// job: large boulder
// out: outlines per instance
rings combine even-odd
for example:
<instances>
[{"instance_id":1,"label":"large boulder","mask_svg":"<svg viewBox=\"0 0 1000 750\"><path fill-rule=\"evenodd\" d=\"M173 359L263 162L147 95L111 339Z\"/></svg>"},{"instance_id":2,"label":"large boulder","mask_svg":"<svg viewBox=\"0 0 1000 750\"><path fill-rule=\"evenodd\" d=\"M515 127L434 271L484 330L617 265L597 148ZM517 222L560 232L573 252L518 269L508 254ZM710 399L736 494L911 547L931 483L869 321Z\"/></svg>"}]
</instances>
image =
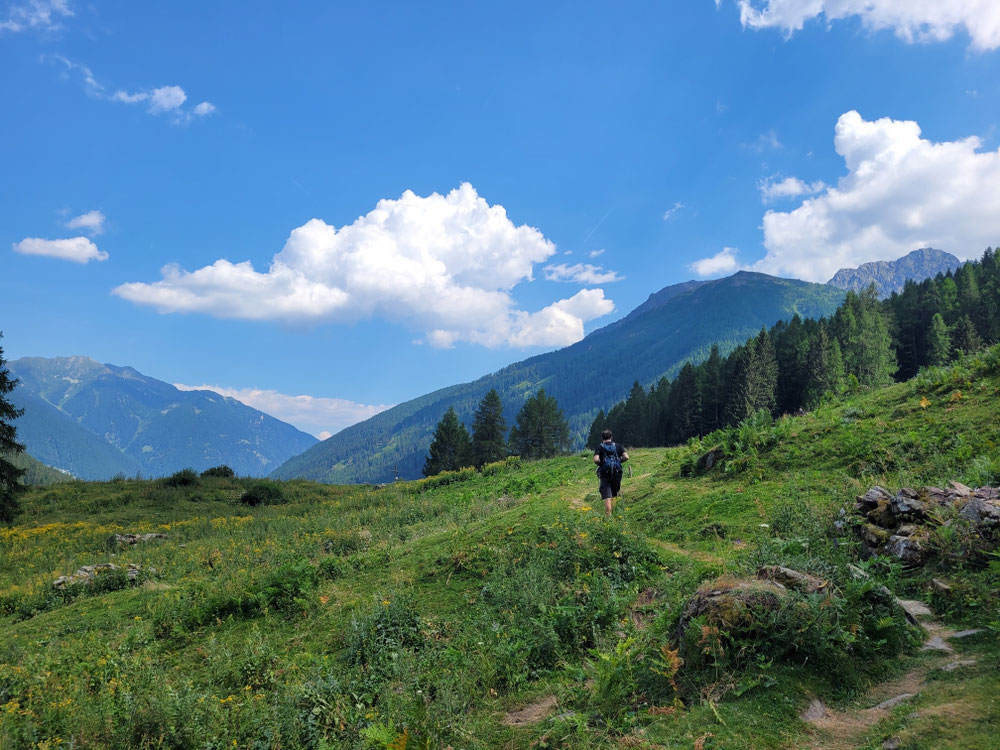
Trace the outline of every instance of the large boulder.
<instances>
[{"instance_id":1,"label":"large boulder","mask_svg":"<svg viewBox=\"0 0 1000 750\"><path fill-rule=\"evenodd\" d=\"M725 631L739 630L743 631L750 630L760 625L759 614L778 610L788 594L787 589L778 582L755 579L739 579L723 577L701 587L686 603L678 623L677 640L682 641L692 619L703 616L709 624Z\"/></svg>"}]
</instances>

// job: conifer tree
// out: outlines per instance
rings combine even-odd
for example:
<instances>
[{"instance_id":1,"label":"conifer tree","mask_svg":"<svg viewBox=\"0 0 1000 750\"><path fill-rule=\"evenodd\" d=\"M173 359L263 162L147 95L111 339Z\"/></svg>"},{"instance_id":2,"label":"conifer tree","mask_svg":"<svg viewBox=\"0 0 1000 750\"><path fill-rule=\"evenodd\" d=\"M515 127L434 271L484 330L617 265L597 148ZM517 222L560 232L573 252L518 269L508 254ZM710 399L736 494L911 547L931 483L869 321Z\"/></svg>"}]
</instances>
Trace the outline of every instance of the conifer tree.
<instances>
[{"instance_id":1,"label":"conifer tree","mask_svg":"<svg viewBox=\"0 0 1000 750\"><path fill-rule=\"evenodd\" d=\"M751 376L753 411L764 409L774 413L776 404L776 395L778 376L778 364L774 346L766 328L763 328L754 341L754 348L753 367Z\"/></svg>"},{"instance_id":2,"label":"conifer tree","mask_svg":"<svg viewBox=\"0 0 1000 750\"><path fill-rule=\"evenodd\" d=\"M648 420L648 405L646 392L639 382L635 380L625 403L622 428L620 434L616 433L616 437L628 440L630 445L647 445L646 437Z\"/></svg>"},{"instance_id":3,"label":"conifer tree","mask_svg":"<svg viewBox=\"0 0 1000 750\"><path fill-rule=\"evenodd\" d=\"M699 434L702 418L702 405L698 385L698 380L694 366L688 361L682 368L672 387L669 405L671 416L671 423L672 429L669 438L669 442L680 443Z\"/></svg>"},{"instance_id":4,"label":"conifer tree","mask_svg":"<svg viewBox=\"0 0 1000 750\"><path fill-rule=\"evenodd\" d=\"M19 381L11 378L4 359L2 346L0 349L0 523L11 523L20 509L17 497L23 488L19 482L25 472L6 459L24 451L24 446L16 441L16 429L12 422L22 414L23 410L16 408L6 397L16 386Z\"/></svg>"},{"instance_id":5,"label":"conifer tree","mask_svg":"<svg viewBox=\"0 0 1000 750\"><path fill-rule=\"evenodd\" d=\"M424 476L431 476L446 471L456 470L470 464L469 454L470 440L467 429L459 420L453 407L449 407L441 421L437 424L434 435L423 470Z\"/></svg>"},{"instance_id":6,"label":"conifer tree","mask_svg":"<svg viewBox=\"0 0 1000 750\"><path fill-rule=\"evenodd\" d=\"M723 362L717 344L713 344L708 359L700 365L699 370L700 378L702 434L707 434L721 427L723 415L724 395Z\"/></svg>"},{"instance_id":7,"label":"conifer tree","mask_svg":"<svg viewBox=\"0 0 1000 750\"><path fill-rule=\"evenodd\" d=\"M983 348L983 342L969 316L964 314L957 322L952 332L952 348L956 353L967 354L977 352Z\"/></svg>"},{"instance_id":8,"label":"conifer tree","mask_svg":"<svg viewBox=\"0 0 1000 750\"><path fill-rule=\"evenodd\" d=\"M602 440L601 435L606 426L607 419L603 409L600 410L592 423L587 440L587 447L595 449Z\"/></svg>"},{"instance_id":9,"label":"conifer tree","mask_svg":"<svg viewBox=\"0 0 1000 750\"><path fill-rule=\"evenodd\" d=\"M487 463L503 460L507 456L506 435L507 427L502 414L503 406L499 395L495 389L491 389L480 402L474 417L471 442L471 459L474 466L480 468Z\"/></svg>"},{"instance_id":10,"label":"conifer tree","mask_svg":"<svg viewBox=\"0 0 1000 750\"><path fill-rule=\"evenodd\" d=\"M939 366L947 363L950 358L951 343L947 327L941 314L936 312L932 317L927 336L927 347L928 365Z\"/></svg>"},{"instance_id":11,"label":"conifer tree","mask_svg":"<svg viewBox=\"0 0 1000 750\"><path fill-rule=\"evenodd\" d=\"M552 457L567 450L569 445L569 429L563 413L554 398L545 396L544 389L540 389L535 396L529 398L517 415L515 426L510 431L511 452L526 459L535 459Z\"/></svg>"}]
</instances>

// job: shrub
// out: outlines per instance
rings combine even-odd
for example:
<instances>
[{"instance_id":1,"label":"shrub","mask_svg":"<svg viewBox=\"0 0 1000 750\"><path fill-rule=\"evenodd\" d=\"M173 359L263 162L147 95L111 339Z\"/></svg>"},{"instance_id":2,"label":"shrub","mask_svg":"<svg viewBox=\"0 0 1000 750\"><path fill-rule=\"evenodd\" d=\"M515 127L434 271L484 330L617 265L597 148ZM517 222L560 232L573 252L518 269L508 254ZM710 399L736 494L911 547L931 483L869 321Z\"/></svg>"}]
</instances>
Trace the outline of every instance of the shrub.
<instances>
[{"instance_id":1,"label":"shrub","mask_svg":"<svg viewBox=\"0 0 1000 750\"><path fill-rule=\"evenodd\" d=\"M262 606L288 613L307 610L313 605L310 597L318 582L317 569L305 558L281 565L268 573L262 582L259 597Z\"/></svg>"},{"instance_id":2,"label":"shrub","mask_svg":"<svg viewBox=\"0 0 1000 750\"><path fill-rule=\"evenodd\" d=\"M384 667L404 649L417 650L423 645L423 635L420 628L420 617L407 596L377 597L374 606L366 613L352 620L345 650L344 657L348 664L378 670Z\"/></svg>"},{"instance_id":3,"label":"shrub","mask_svg":"<svg viewBox=\"0 0 1000 750\"><path fill-rule=\"evenodd\" d=\"M339 559L332 557L322 559L318 565L318 575L328 580L336 580L344 577L347 573L347 566Z\"/></svg>"},{"instance_id":4,"label":"shrub","mask_svg":"<svg viewBox=\"0 0 1000 750\"><path fill-rule=\"evenodd\" d=\"M222 465L212 467L205 470L201 473L201 477L206 478L234 478L236 475L234 470L227 465Z\"/></svg>"},{"instance_id":5,"label":"shrub","mask_svg":"<svg viewBox=\"0 0 1000 750\"><path fill-rule=\"evenodd\" d=\"M171 487L186 487L197 486L199 482L198 474L191 468L186 468L176 472L170 476L162 479L164 486Z\"/></svg>"},{"instance_id":6,"label":"shrub","mask_svg":"<svg viewBox=\"0 0 1000 750\"><path fill-rule=\"evenodd\" d=\"M279 483L267 480L258 482L246 489L240 499L240 503L250 506L256 506L278 504L282 503L286 501L283 488Z\"/></svg>"}]
</instances>

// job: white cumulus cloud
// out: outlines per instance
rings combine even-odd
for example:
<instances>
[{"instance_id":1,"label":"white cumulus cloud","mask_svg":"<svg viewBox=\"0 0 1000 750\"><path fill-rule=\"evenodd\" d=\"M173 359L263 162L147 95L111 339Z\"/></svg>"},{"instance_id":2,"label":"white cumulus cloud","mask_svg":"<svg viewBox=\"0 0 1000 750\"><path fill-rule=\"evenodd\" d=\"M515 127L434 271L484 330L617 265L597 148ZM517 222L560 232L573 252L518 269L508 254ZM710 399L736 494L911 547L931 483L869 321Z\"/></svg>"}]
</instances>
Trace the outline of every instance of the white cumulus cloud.
<instances>
[{"instance_id":1,"label":"white cumulus cloud","mask_svg":"<svg viewBox=\"0 0 1000 750\"><path fill-rule=\"evenodd\" d=\"M288 395L273 390L252 388L235 389L216 385L186 385L175 382L175 387L183 391L206 390L234 399L292 425L321 439L329 436L391 407L392 405L367 405L344 399L301 395Z\"/></svg>"},{"instance_id":2,"label":"white cumulus cloud","mask_svg":"<svg viewBox=\"0 0 1000 750\"><path fill-rule=\"evenodd\" d=\"M606 271L600 266L589 264L578 263L573 265L563 264L556 264L545 266L543 270L546 278L551 281L564 282L572 282L584 284L599 284L619 281L623 278L614 271Z\"/></svg>"},{"instance_id":3,"label":"white cumulus cloud","mask_svg":"<svg viewBox=\"0 0 1000 750\"><path fill-rule=\"evenodd\" d=\"M73 218L66 222L65 227L72 229L82 229L93 237L103 233L106 220L105 214L98 210L91 210Z\"/></svg>"},{"instance_id":4,"label":"white cumulus cloud","mask_svg":"<svg viewBox=\"0 0 1000 750\"><path fill-rule=\"evenodd\" d=\"M738 250L732 247L725 247L713 256L697 260L687 266L696 274L703 277L724 275L739 270L741 266L736 257Z\"/></svg>"},{"instance_id":5,"label":"white cumulus cloud","mask_svg":"<svg viewBox=\"0 0 1000 750\"><path fill-rule=\"evenodd\" d=\"M981 151L982 142L976 135L954 141L936 142L923 138L917 122L888 119L865 121L857 111L849 111L837 120L834 142L836 152L843 157L848 172L837 183L788 212L768 210L763 218L765 257L754 265L755 270L815 281L827 281L838 269L876 260L892 260L920 247L933 246L963 258L978 257L987 246L995 245L1000 234L1000 151Z\"/></svg>"},{"instance_id":6,"label":"white cumulus cloud","mask_svg":"<svg viewBox=\"0 0 1000 750\"><path fill-rule=\"evenodd\" d=\"M53 31L60 28L60 19L74 15L67 0L31 0L25 3L13 3L9 6L7 19L0 22L0 31L20 32L31 29L43 31Z\"/></svg>"},{"instance_id":7,"label":"white cumulus cloud","mask_svg":"<svg viewBox=\"0 0 1000 750\"><path fill-rule=\"evenodd\" d=\"M787 177L783 179L778 179L773 177L760 182L758 186L764 203L768 203L785 198L793 198L805 195L813 195L822 191L827 186L821 181L816 181L812 183L807 183L795 177Z\"/></svg>"},{"instance_id":8,"label":"white cumulus cloud","mask_svg":"<svg viewBox=\"0 0 1000 750\"><path fill-rule=\"evenodd\" d=\"M36 255L52 257L79 263L86 263L92 260L101 261L105 260L109 257L107 253L101 250L88 238L82 236L72 238L51 240L39 238L27 238L13 245L14 251L27 255Z\"/></svg>"},{"instance_id":9,"label":"white cumulus cloud","mask_svg":"<svg viewBox=\"0 0 1000 750\"><path fill-rule=\"evenodd\" d=\"M908 42L945 41L962 29L969 34L973 47L980 50L992 50L1000 47L1000 4L995 0L738 0L741 24L748 28L779 28L789 34L802 29L805 23L822 15L829 22L857 16L870 30L891 30L899 37Z\"/></svg>"},{"instance_id":10,"label":"white cumulus cloud","mask_svg":"<svg viewBox=\"0 0 1000 750\"><path fill-rule=\"evenodd\" d=\"M257 271L249 261L234 263L224 259L190 272L173 265L164 267L160 281L124 283L113 291L136 304L151 305L163 313L196 312L227 318L341 323L379 317L422 331L432 346L446 347L462 341L489 346L566 345L582 338L583 324L614 309L601 290L586 290L532 314L518 309L510 292L519 283L532 280L535 264L549 259L557 250L535 227L513 225L502 206L488 204L467 182L447 194L421 197L408 190L398 199L381 199L373 210L340 230L316 218L293 230L281 251L274 256L266 272ZM587 299L590 304L581 307L579 299Z\"/></svg>"}]
</instances>

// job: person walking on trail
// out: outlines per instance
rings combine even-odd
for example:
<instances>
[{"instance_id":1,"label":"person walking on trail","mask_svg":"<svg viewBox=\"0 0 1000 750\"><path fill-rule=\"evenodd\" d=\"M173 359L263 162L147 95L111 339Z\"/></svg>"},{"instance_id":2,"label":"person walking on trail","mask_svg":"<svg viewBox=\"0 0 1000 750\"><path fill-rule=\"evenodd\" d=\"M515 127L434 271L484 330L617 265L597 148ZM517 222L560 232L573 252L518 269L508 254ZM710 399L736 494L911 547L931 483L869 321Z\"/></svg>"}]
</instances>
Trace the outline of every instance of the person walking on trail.
<instances>
[{"instance_id":1,"label":"person walking on trail","mask_svg":"<svg viewBox=\"0 0 1000 750\"><path fill-rule=\"evenodd\" d=\"M623 474L622 464L630 458L624 447L612 440L612 430L606 429L601 433L602 441L598 446L593 457L594 462L597 466L597 474L600 480L599 491L601 496L605 503L606 516L611 516L613 499L617 497L619 493Z\"/></svg>"}]
</instances>

